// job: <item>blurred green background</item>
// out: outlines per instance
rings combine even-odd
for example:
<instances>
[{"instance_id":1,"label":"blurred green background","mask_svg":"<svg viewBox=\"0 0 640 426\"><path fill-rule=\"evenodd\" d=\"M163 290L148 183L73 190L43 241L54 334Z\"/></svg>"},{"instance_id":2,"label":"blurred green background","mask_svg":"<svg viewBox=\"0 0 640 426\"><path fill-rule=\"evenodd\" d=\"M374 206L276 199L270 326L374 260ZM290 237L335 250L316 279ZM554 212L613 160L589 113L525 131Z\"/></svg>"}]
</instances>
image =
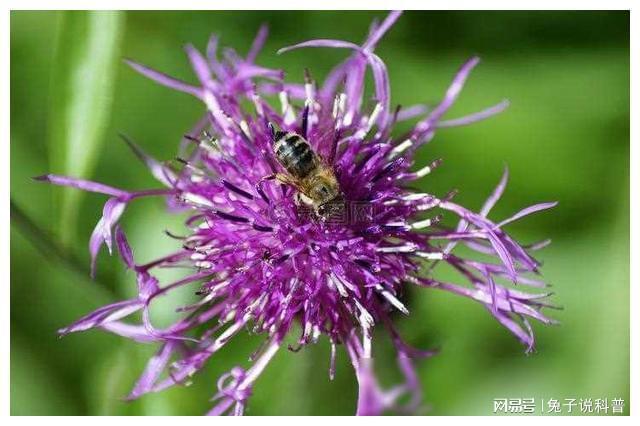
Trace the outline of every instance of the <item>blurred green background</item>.
<instances>
[{"instance_id":1,"label":"blurred green background","mask_svg":"<svg viewBox=\"0 0 640 426\"><path fill-rule=\"evenodd\" d=\"M437 103L459 65L474 53L483 58L448 117L453 118L509 98L513 105L502 115L467 128L443 129L419 155L419 165L441 156L446 161L437 172L421 181L425 190L440 194L457 187L461 204L478 209L508 164L512 181L491 217L499 220L533 202L559 200L558 208L509 226L509 231L525 243L548 237L554 242L538 256L545 262L543 271L564 310L548 312L563 323L556 328L534 324L538 339L538 353L527 356L520 344L477 303L435 290L411 289L405 299L412 315L397 319L408 342L421 347L441 346L442 354L417 364L431 415L492 414L494 398L623 398L629 406L629 12L409 12L404 15L376 49L389 67L394 104ZM319 79L347 53L317 48L276 56L277 48L315 37L362 41L372 20L385 12L140 12L114 13L13 12L11 18L11 195L13 202L11 235L11 414L200 414L206 412L218 376L236 364L244 364L259 339L242 335L215 357L189 387L179 387L129 403L122 401L154 349L97 331L57 339L56 330L93 309L134 293L134 277L125 273L119 259L100 253L97 281L88 279L88 240L106 197L94 194L64 196L62 188L33 183L30 177L53 171L70 173L125 188L152 187L156 182L118 139L117 132L127 133L158 159L173 159L180 138L202 114L204 108L196 99L158 86L133 72L119 60L126 56L188 81L195 81L181 47L188 41L203 49L211 32L221 35L223 44L245 53L260 23L270 23L271 34L258 62L286 70L290 81L301 81L305 66ZM353 414L355 409L356 381L345 353L339 353L336 381L328 381L329 345L324 341L296 354L282 350L258 381L246 414ZM122 222L139 260L146 261L170 251L175 243L161 233L165 229L180 230L180 218L167 216L161 200L143 200L130 205ZM398 379L390 343L382 337L375 348L379 374L386 385Z\"/></svg>"}]
</instances>

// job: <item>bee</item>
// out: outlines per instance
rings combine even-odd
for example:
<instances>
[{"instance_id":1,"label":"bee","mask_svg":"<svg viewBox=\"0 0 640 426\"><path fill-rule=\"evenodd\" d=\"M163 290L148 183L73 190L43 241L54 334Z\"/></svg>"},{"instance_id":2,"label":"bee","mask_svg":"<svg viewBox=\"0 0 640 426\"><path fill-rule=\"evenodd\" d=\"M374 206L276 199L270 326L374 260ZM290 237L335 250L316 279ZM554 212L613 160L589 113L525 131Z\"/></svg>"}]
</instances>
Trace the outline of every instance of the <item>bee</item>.
<instances>
[{"instance_id":1,"label":"bee","mask_svg":"<svg viewBox=\"0 0 640 426\"><path fill-rule=\"evenodd\" d=\"M276 131L272 128L273 138L272 146L275 157L280 164L288 173L277 173L264 179L275 179L281 183L292 186L298 191L300 198L305 204L310 205L319 216L324 217L330 210L330 205L341 198L340 187L333 170L311 147L308 141L300 135L292 132Z\"/></svg>"}]
</instances>

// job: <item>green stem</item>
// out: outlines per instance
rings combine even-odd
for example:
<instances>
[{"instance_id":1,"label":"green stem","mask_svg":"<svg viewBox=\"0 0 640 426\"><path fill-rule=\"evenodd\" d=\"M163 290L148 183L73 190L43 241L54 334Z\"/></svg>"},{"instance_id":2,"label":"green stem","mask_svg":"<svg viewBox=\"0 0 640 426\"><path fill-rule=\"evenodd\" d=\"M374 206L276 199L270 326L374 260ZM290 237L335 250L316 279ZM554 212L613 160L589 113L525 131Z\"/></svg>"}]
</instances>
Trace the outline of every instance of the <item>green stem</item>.
<instances>
[{"instance_id":1,"label":"green stem","mask_svg":"<svg viewBox=\"0 0 640 426\"><path fill-rule=\"evenodd\" d=\"M44 258L55 264L59 263L69 270L81 276L84 282L88 281L89 273L89 269L80 260L61 244L56 241L44 230L40 227L11 199L10 202L10 217L11 223L33 246ZM99 286L92 286L94 290L99 288L102 293L101 299L107 297L111 299L116 296L108 287L98 281Z\"/></svg>"}]
</instances>

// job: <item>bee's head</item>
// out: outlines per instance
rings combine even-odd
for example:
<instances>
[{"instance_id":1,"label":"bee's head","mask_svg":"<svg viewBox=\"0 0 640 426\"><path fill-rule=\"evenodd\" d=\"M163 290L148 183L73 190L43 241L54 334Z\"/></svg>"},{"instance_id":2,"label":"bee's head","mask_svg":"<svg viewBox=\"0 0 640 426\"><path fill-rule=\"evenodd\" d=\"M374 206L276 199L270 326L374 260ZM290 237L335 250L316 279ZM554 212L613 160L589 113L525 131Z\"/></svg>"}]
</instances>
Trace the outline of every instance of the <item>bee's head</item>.
<instances>
[{"instance_id":1,"label":"bee's head","mask_svg":"<svg viewBox=\"0 0 640 426\"><path fill-rule=\"evenodd\" d=\"M316 212L320 218L324 221L334 219L338 219L344 215L345 211L345 201L341 194L338 194L335 198L323 204L321 204L317 207Z\"/></svg>"},{"instance_id":2,"label":"bee's head","mask_svg":"<svg viewBox=\"0 0 640 426\"><path fill-rule=\"evenodd\" d=\"M309 195L318 206L329 202L335 199L340 193L338 184L334 176L328 173L318 173L313 178L309 186Z\"/></svg>"}]
</instances>

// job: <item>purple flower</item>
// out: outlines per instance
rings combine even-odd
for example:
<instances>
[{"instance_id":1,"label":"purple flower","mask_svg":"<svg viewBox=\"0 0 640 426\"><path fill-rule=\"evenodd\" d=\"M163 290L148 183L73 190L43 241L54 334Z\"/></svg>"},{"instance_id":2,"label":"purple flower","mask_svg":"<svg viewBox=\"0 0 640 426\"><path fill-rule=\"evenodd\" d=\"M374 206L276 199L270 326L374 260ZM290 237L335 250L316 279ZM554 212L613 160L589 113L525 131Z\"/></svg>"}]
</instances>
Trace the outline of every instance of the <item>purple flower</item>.
<instances>
[{"instance_id":1,"label":"purple flower","mask_svg":"<svg viewBox=\"0 0 640 426\"><path fill-rule=\"evenodd\" d=\"M137 274L138 297L102 307L60 331L61 335L97 327L140 342L158 342L159 348L128 397L132 399L185 382L235 335L245 329L264 336L264 344L253 354L250 368L235 367L219 379L211 414L242 414L256 381L295 324L301 325L294 351L325 337L332 345L329 374L333 379L337 347L343 345L352 362L359 384L358 414L378 414L389 409L410 412L421 404L421 391L413 361L432 355L434 351L415 349L403 341L389 317L392 310L410 315L401 298L405 287L414 285L448 291L478 301L531 351L535 340L529 318L548 324L554 323L541 312L549 292L528 293L523 287L544 288L545 284L535 278L540 264L529 253L546 245L548 241L523 247L504 231L506 225L527 215L553 207L555 203L535 204L496 224L487 217L507 186L507 171L478 214L453 202L455 192L443 195L414 192L409 185L427 175L441 163L414 164L414 152L432 139L438 128L466 125L498 113L508 106L505 102L462 118L443 120L479 59L474 57L462 65L439 105L429 111L421 106L392 109L385 63L374 53L376 45L401 14L393 11L382 23L373 25L363 45L337 40L312 40L281 49L279 53L309 47L346 49L350 56L331 71L321 86L316 84L307 72L304 84L285 83L283 72L258 66L254 61L267 36L263 26L246 57L225 49L222 60L217 59L217 37L211 37L205 57L192 46L185 48L200 83L197 87L131 61L126 61L137 71L160 84L199 98L207 106L207 114L181 143L179 164L157 162L128 140L130 146L164 188L139 191L127 191L84 180L52 175L41 176L41 180L110 196L90 241L93 272L97 253L103 242L111 252L113 239L126 266ZM342 195L338 207L322 217L299 201L296 189L265 178L283 170L273 152L273 127L302 135L336 175ZM172 213L187 213L185 236L168 235L176 240L176 251L148 264L138 264L118 222L129 202L147 196L164 196ZM385 390L376 381L372 352L373 329L377 325L387 330L397 351L397 360L405 382ZM182 286L192 286L199 298L191 305L177 308L185 316L167 329L156 328L148 313L153 300ZM439 281L420 270L447 262L467 281L467 286ZM187 266L191 272L178 281L161 285L153 275L157 267ZM400 137L391 136L395 122L421 117L409 133ZM374 77L374 102L363 99L365 76L369 69ZM439 211L459 218L455 230L441 224ZM468 258L453 252L459 242L480 255ZM263 99L269 95L278 95L281 109L276 110ZM141 312L142 323L124 322L128 315Z\"/></svg>"}]
</instances>

